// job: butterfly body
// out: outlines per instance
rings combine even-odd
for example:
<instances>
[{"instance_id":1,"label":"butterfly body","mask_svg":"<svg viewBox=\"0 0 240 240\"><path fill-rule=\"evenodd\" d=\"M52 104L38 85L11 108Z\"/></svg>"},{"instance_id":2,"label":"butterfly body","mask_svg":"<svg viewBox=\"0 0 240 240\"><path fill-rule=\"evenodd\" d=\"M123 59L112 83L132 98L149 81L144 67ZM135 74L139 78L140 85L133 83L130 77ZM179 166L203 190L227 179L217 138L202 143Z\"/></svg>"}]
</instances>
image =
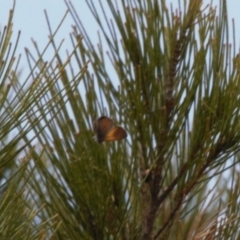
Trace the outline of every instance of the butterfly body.
<instances>
[{"instance_id":1,"label":"butterfly body","mask_svg":"<svg viewBox=\"0 0 240 240\"><path fill-rule=\"evenodd\" d=\"M126 132L122 127L113 125L113 120L107 117L103 116L99 118L94 122L94 131L96 135L97 139L98 142L101 143L105 141L116 141L121 140L127 137L127 133Z\"/></svg>"}]
</instances>

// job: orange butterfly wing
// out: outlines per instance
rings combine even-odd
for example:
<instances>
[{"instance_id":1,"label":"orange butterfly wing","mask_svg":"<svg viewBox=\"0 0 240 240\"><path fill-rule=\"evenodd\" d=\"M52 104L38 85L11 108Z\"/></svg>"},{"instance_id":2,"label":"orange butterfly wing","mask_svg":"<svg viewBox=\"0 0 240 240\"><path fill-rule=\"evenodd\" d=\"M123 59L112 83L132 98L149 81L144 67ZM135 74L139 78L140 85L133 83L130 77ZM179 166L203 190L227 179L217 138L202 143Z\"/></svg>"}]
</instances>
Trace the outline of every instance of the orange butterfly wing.
<instances>
[{"instance_id":1,"label":"orange butterfly wing","mask_svg":"<svg viewBox=\"0 0 240 240\"><path fill-rule=\"evenodd\" d=\"M114 141L121 140L127 137L127 133L126 132L122 127L118 126L114 127L109 131L105 137L104 141Z\"/></svg>"},{"instance_id":2,"label":"orange butterfly wing","mask_svg":"<svg viewBox=\"0 0 240 240\"><path fill-rule=\"evenodd\" d=\"M122 127L118 126L113 127L113 123L112 119L108 118L109 117L102 116L94 122L94 131L97 137L97 141L100 143L104 141L114 141L121 140L127 137L127 133L126 132Z\"/></svg>"},{"instance_id":3,"label":"orange butterfly wing","mask_svg":"<svg viewBox=\"0 0 240 240\"><path fill-rule=\"evenodd\" d=\"M105 137L109 131L113 128L113 123L112 119L108 118L109 117L102 116L94 122L94 131L97 137L98 142L100 143L104 141L105 141Z\"/></svg>"}]
</instances>

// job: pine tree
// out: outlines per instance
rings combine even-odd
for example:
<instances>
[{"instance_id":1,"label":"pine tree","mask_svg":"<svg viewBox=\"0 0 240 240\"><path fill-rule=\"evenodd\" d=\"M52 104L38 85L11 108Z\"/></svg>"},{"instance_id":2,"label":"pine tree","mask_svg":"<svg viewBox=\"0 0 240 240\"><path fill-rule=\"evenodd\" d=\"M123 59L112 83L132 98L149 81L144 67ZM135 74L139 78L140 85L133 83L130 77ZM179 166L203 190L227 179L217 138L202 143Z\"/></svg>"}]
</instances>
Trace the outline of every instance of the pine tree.
<instances>
[{"instance_id":1,"label":"pine tree","mask_svg":"<svg viewBox=\"0 0 240 240\"><path fill-rule=\"evenodd\" d=\"M211 4L203 5L202 1L180 1L177 9L163 1L99 1L85 0L99 28L99 42L96 46L88 32L89 28L81 23L81 12L70 3L65 1L75 25L71 34L72 47L66 60L59 53L62 44L56 44L55 35L56 31L52 31L49 21L50 39L49 45L53 47L55 53L51 61L44 59L44 54L36 47L37 56L26 50L32 82L27 88L16 83L15 93L18 99L25 95L25 100L19 100L18 108L12 109L9 131L16 127L19 133L17 143L22 140L19 150L13 152L24 152L24 157L18 165L18 171L7 180L7 187L0 207L1 213L1 235L6 239L164 239L239 239L238 201L239 181L238 157L240 134L240 125L238 119L240 113L238 88L240 60L235 42L231 45L226 1L219 1L219 8L214 8ZM118 125L125 129L128 137L119 141L104 141L106 135ZM97 119L103 116L113 119L101 125ZM9 145L5 149L13 151L15 145ZM100 134L101 140L95 138Z\"/></svg>"}]
</instances>

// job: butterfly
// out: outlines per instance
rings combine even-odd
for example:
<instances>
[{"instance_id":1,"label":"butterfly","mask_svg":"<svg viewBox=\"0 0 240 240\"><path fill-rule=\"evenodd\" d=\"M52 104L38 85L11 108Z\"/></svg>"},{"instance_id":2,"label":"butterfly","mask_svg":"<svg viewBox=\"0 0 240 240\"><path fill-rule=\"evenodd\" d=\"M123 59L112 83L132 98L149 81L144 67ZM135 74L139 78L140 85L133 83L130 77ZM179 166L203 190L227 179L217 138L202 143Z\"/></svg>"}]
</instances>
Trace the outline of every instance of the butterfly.
<instances>
[{"instance_id":1,"label":"butterfly","mask_svg":"<svg viewBox=\"0 0 240 240\"><path fill-rule=\"evenodd\" d=\"M98 142L101 143L105 141L114 141L121 140L127 137L127 132L120 126L113 126L113 120L105 116L103 116L99 118L94 122L94 130Z\"/></svg>"}]
</instances>

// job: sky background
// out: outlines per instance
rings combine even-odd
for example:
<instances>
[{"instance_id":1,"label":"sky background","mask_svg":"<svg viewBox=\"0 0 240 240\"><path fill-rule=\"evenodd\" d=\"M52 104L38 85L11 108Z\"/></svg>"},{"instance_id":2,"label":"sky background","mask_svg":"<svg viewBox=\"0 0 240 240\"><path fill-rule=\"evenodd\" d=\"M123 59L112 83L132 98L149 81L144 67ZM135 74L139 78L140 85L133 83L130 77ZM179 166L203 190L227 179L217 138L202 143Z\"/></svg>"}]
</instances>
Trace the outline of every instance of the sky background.
<instances>
[{"instance_id":1,"label":"sky background","mask_svg":"<svg viewBox=\"0 0 240 240\"><path fill-rule=\"evenodd\" d=\"M45 9L47 11L53 31L57 26L66 12L67 8L65 4L64 0L16 0L16 4L14 18L14 26L13 30L14 32L12 40L14 41L19 30L21 30L21 36L17 53L23 53L21 67L24 67L24 59L27 59L24 55L24 48L26 47L30 49L30 51L35 51L31 39L36 40L41 50L45 47L48 41L48 37L49 33L44 12ZM97 31L99 28L93 19L84 0L71 0L72 3L78 11L79 16L90 33L93 41L97 43ZM239 15L240 4L239 0L227 0L230 24L233 18L235 19L237 48L239 46L240 32L240 13ZM59 42L63 39L65 39L62 51L73 48L70 42L69 33L73 31L71 27L74 23L69 13L56 38ZM0 0L0 7L1 11L0 22L0 32L7 22L9 11L12 8L13 2L12 0ZM175 0L167 0L168 3L172 2L175 3L179 1ZM214 5L218 5L218 0L213 0ZM204 0L205 5L211 1Z\"/></svg>"}]
</instances>

